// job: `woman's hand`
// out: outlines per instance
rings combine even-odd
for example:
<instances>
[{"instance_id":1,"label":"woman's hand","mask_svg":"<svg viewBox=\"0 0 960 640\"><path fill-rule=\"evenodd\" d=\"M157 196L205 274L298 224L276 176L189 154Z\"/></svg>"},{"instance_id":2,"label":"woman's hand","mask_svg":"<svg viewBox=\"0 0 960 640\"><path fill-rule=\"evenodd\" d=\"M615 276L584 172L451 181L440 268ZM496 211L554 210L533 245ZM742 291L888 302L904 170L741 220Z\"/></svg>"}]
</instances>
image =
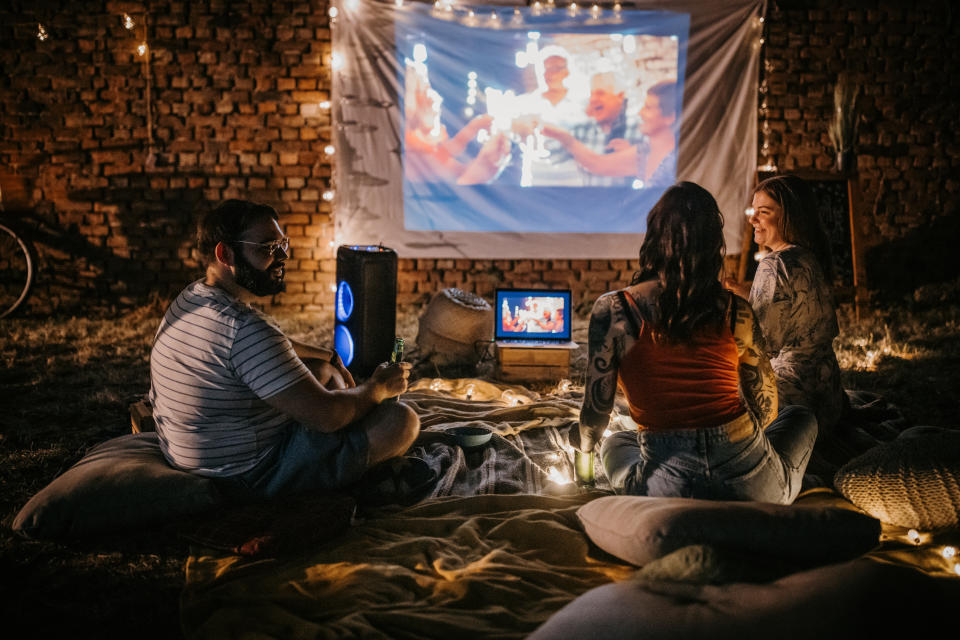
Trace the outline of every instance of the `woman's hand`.
<instances>
[{"instance_id":1,"label":"woman's hand","mask_svg":"<svg viewBox=\"0 0 960 640\"><path fill-rule=\"evenodd\" d=\"M721 283L724 289L725 289L744 299L748 299L752 283L748 282L742 283L733 278L724 278Z\"/></svg>"}]
</instances>

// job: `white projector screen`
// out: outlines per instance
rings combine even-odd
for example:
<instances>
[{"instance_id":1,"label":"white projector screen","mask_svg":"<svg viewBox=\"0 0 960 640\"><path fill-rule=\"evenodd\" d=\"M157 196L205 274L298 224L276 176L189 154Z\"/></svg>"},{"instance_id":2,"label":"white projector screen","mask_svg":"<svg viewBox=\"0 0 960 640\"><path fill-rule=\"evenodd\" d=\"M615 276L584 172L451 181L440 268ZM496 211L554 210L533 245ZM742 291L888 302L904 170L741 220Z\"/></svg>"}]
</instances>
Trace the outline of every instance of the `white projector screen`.
<instances>
[{"instance_id":1,"label":"white projector screen","mask_svg":"<svg viewBox=\"0 0 960 640\"><path fill-rule=\"evenodd\" d=\"M405 257L517 258L623 258L635 256L643 235L647 212L669 185L680 180L696 181L714 194L724 214L727 252L739 251L744 215L756 167L756 80L764 1L637 2L618 11L537 4L531 6L404 3L348 0L332 21L335 67L332 102L337 152L334 217L337 244L384 244Z\"/></svg>"}]
</instances>

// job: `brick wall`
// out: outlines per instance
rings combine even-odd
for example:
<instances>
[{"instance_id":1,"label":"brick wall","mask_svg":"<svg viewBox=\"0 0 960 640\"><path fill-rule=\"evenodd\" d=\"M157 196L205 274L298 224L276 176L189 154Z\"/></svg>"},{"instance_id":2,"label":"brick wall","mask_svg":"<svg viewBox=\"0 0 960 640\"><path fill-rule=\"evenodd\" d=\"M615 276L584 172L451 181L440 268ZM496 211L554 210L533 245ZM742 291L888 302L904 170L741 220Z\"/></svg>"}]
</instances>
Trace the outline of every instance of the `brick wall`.
<instances>
[{"instance_id":1,"label":"brick wall","mask_svg":"<svg viewBox=\"0 0 960 640\"><path fill-rule=\"evenodd\" d=\"M289 308L330 312L335 265L330 204L322 199L332 169L323 149L331 139L330 113L319 105L330 96L330 39L326 1L241 1L63 2L12 0L0 6L0 183L11 215L35 237L41 272L29 309L40 314L127 306L172 294L199 272L191 253L194 218L200 210L227 197L245 197L275 205L295 248L288 269L289 290L275 301ZM877 247L896 247L952 218L958 187L957 103L949 96L958 92L956 20L949 3L854 2L839 10L826 0L772 3L765 46L771 152L780 169L831 168L834 159L826 132L836 74L846 70L863 88L858 162L864 201L862 232ZM420 304L441 287L458 286L487 296L500 281L520 286L544 283L569 285L584 304L630 277L633 265L623 260L417 260L400 258L399 304ZM149 73L137 51L148 10ZM124 28L120 18L126 11L139 23L132 32ZM37 23L43 23L50 38L38 40ZM928 268L926 278L943 276Z\"/></svg>"}]
</instances>

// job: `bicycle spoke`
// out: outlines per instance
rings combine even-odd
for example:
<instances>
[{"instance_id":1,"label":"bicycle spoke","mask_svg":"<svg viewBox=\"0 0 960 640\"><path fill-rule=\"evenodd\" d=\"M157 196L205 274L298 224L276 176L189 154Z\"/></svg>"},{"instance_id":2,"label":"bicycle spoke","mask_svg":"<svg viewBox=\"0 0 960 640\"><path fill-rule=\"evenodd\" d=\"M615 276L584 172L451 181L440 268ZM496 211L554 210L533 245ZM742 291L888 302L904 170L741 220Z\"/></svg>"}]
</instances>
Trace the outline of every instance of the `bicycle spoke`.
<instances>
[{"instance_id":1,"label":"bicycle spoke","mask_svg":"<svg viewBox=\"0 0 960 640\"><path fill-rule=\"evenodd\" d=\"M10 314L25 301L31 283L33 272L32 260L23 241L11 230L0 224L0 318Z\"/></svg>"}]
</instances>

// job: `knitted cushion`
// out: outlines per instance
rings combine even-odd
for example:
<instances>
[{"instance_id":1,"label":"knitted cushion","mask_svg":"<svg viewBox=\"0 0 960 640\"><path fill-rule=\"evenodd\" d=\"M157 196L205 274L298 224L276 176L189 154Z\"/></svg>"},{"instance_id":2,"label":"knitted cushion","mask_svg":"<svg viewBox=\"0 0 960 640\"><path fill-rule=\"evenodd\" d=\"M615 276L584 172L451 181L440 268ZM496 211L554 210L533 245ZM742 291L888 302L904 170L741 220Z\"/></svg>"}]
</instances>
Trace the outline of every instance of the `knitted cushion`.
<instances>
[{"instance_id":1,"label":"knitted cushion","mask_svg":"<svg viewBox=\"0 0 960 640\"><path fill-rule=\"evenodd\" d=\"M487 301L475 294L456 288L448 288L435 295L420 318L417 341L422 357L438 364L474 364L478 361L481 350L477 348L477 343L492 340L493 334L493 309Z\"/></svg>"},{"instance_id":2,"label":"knitted cushion","mask_svg":"<svg viewBox=\"0 0 960 640\"><path fill-rule=\"evenodd\" d=\"M960 523L960 431L944 430L907 438L903 437L874 447L842 466L833 477L836 489L858 507L882 521L899 526L927 530L955 527Z\"/></svg>"}]
</instances>

